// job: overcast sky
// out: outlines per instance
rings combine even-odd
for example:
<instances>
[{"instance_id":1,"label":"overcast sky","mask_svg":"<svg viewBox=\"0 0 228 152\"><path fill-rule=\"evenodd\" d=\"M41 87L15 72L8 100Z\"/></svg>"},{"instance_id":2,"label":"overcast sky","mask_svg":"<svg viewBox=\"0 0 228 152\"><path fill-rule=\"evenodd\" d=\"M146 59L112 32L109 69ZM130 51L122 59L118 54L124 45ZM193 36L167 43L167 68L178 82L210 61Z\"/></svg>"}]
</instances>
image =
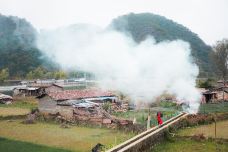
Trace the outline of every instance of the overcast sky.
<instances>
[{"instance_id":1,"label":"overcast sky","mask_svg":"<svg viewBox=\"0 0 228 152\"><path fill-rule=\"evenodd\" d=\"M11 15L25 18L29 21L38 29L48 28L50 29L71 24L80 23L88 23L98 25L103 27L109 24L112 19L118 16L132 12L136 13L145 12L149 12L162 15L179 23L187 27L197 34L208 44L214 44L214 42L223 38L228 38L228 0L0 0L0 13L4 15Z\"/></svg>"}]
</instances>

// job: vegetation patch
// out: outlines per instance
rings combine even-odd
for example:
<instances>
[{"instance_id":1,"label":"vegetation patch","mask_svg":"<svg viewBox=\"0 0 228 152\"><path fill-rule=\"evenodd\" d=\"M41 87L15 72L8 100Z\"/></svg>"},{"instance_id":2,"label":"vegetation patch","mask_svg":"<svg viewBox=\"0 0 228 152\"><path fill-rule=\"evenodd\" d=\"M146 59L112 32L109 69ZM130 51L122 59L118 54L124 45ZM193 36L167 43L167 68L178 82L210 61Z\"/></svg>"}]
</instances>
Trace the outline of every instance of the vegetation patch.
<instances>
[{"instance_id":1,"label":"vegetation patch","mask_svg":"<svg viewBox=\"0 0 228 152\"><path fill-rule=\"evenodd\" d=\"M8 105L4 104L0 104L0 107L11 108L15 108L30 109L34 109L38 107L38 103L36 99L34 98L36 97L14 97L13 101L14 99L14 102L13 103Z\"/></svg>"},{"instance_id":2,"label":"vegetation patch","mask_svg":"<svg viewBox=\"0 0 228 152\"><path fill-rule=\"evenodd\" d=\"M199 109L199 113L203 114L218 113L228 112L228 102L223 102L219 103L213 103L205 104L201 104Z\"/></svg>"},{"instance_id":3,"label":"vegetation patch","mask_svg":"<svg viewBox=\"0 0 228 152\"><path fill-rule=\"evenodd\" d=\"M169 141L165 141L162 143L157 145L153 148L153 152L191 152L196 152L194 151L201 152L213 152L217 151L222 152L227 152L228 150L228 142L224 141L203 140L199 141L193 140L188 138L173 138L173 140Z\"/></svg>"}]
</instances>

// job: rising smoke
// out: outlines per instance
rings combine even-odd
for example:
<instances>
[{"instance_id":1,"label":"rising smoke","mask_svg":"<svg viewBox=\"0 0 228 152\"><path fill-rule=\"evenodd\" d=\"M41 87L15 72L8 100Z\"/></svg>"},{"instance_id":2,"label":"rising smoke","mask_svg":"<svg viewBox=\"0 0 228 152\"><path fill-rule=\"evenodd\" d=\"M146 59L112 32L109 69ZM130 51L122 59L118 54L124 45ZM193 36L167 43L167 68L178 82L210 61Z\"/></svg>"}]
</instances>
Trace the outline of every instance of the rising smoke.
<instances>
[{"instance_id":1,"label":"rising smoke","mask_svg":"<svg viewBox=\"0 0 228 152\"><path fill-rule=\"evenodd\" d=\"M153 102L155 98L165 92L176 95L177 99L180 101L186 102L190 106L185 110L191 113L196 113L199 105L200 94L195 87L195 80L199 72L198 67L194 64L190 54L190 48L189 44L181 40L160 42L161 43L156 43L153 37L149 37L138 45L131 37L113 30L102 29L98 27L83 25L75 25L66 28L62 28L52 31L42 32L38 40L38 47L42 50L49 56L56 60L62 67L67 69L72 68L78 69L94 73L102 86L108 89L112 89L119 90L126 94L127 94L137 101L138 98L145 101Z\"/></svg>"}]
</instances>

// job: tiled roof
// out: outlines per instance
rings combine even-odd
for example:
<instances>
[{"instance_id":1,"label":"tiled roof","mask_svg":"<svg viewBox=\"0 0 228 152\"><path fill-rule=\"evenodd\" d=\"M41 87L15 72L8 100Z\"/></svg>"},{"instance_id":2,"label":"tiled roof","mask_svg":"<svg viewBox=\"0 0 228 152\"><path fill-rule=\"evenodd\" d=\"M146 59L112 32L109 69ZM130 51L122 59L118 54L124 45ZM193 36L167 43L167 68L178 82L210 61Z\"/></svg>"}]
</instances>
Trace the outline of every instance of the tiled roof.
<instances>
[{"instance_id":1,"label":"tiled roof","mask_svg":"<svg viewBox=\"0 0 228 152\"><path fill-rule=\"evenodd\" d=\"M62 100L75 99L79 99L90 98L97 97L110 96L114 96L114 94L113 93L109 91L105 91L98 89L88 89L84 90L68 90L57 92L50 92L48 95L55 100Z\"/></svg>"}]
</instances>

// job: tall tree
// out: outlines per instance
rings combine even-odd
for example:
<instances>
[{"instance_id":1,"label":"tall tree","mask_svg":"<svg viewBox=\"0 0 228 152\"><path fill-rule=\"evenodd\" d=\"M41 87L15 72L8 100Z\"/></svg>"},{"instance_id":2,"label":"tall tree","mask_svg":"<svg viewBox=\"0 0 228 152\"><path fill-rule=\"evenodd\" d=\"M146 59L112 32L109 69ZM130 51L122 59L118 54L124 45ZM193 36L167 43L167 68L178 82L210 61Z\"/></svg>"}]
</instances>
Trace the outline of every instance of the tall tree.
<instances>
[{"instance_id":1,"label":"tall tree","mask_svg":"<svg viewBox=\"0 0 228 152\"><path fill-rule=\"evenodd\" d=\"M0 70L0 82L2 82L8 78L9 76L9 70L7 68L5 69Z\"/></svg>"},{"instance_id":2,"label":"tall tree","mask_svg":"<svg viewBox=\"0 0 228 152\"><path fill-rule=\"evenodd\" d=\"M224 89L226 82L226 80L228 72L228 39L224 39L222 40L217 42L215 46L213 47L214 51L213 58L214 56L214 60L218 70L219 74L221 77L223 81L223 102L224 100Z\"/></svg>"}]
</instances>

